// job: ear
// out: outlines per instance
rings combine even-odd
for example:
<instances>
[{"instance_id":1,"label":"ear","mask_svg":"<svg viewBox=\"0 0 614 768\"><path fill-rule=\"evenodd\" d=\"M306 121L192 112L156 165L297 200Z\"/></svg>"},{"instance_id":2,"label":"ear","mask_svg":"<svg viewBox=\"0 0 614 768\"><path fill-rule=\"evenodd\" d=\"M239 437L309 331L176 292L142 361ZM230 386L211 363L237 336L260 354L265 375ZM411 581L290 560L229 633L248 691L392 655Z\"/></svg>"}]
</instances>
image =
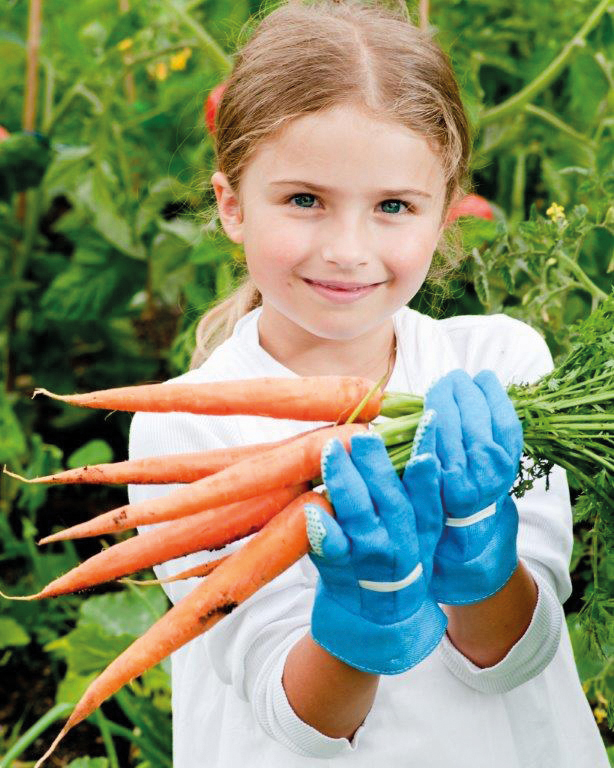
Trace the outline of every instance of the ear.
<instances>
[{"instance_id":1,"label":"ear","mask_svg":"<svg viewBox=\"0 0 614 768\"><path fill-rule=\"evenodd\" d=\"M217 170L210 179L216 196L219 214L222 225L225 232L232 241L238 244L243 242L243 216L239 198L230 185L226 176Z\"/></svg>"}]
</instances>

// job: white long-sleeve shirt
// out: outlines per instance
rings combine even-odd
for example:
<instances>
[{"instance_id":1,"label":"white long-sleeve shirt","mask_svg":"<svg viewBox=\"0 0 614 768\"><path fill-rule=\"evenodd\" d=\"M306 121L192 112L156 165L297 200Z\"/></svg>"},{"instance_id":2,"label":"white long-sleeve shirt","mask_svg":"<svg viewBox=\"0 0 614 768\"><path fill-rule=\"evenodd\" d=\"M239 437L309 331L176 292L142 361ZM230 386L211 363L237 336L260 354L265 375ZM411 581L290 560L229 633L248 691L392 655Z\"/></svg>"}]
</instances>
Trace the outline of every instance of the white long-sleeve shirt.
<instances>
[{"instance_id":1,"label":"white long-sleeve shirt","mask_svg":"<svg viewBox=\"0 0 614 768\"><path fill-rule=\"evenodd\" d=\"M569 563L573 539L570 500L564 471L554 468L547 492L543 480L516 502L519 513L518 553L538 585L538 601L527 632L498 664L482 670L463 656L446 637L428 658L402 675L382 676L373 707L351 741L327 737L299 719L290 706L281 681L287 652L309 630L317 570L306 556L213 627L172 655L172 684L174 768L233 768L246 763L252 768L307 768L311 766L424 768L608 768L604 746L579 681L561 605L570 595ZM437 321L404 307L394 315L398 357L387 390L422 394L439 377L459 366L472 375L485 368L493 369L503 385L532 381L552 369L552 359L543 338L529 326L504 315L464 316ZM139 414L133 418L130 437L130 458L177 453L277 440L303 432L321 424L245 416L221 417L179 413ZM187 382L297 376L269 355L259 344L258 323L260 308L240 319L231 338L218 347L202 366L173 380ZM160 579L238 548L238 541L217 552L203 552L173 560L154 569ZM128 490L131 503L167 493L178 486L132 486ZM199 582L193 579L164 586L169 598L176 603Z\"/></svg>"}]
</instances>

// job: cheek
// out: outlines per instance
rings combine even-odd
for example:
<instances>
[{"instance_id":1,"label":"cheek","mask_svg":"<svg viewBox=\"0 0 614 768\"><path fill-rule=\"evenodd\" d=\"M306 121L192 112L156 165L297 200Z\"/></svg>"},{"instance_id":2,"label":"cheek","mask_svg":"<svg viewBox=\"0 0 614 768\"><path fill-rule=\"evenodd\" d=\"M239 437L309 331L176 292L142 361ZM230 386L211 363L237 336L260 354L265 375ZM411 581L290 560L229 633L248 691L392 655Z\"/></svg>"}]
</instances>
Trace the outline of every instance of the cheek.
<instances>
[{"instance_id":1,"label":"cheek","mask_svg":"<svg viewBox=\"0 0 614 768\"><path fill-rule=\"evenodd\" d=\"M296 228L292 229L280 221L267 220L267 222L248 229L245 244L245 251L248 262L253 261L255 269L270 269L287 270L301 260L307 242L297 234Z\"/></svg>"},{"instance_id":2,"label":"cheek","mask_svg":"<svg viewBox=\"0 0 614 768\"><path fill-rule=\"evenodd\" d=\"M430 228L424 231L415 231L403 238L396 250L396 271L405 278L425 276L430 266L435 248L438 242L437 232ZM395 265L390 266L395 270Z\"/></svg>"}]
</instances>

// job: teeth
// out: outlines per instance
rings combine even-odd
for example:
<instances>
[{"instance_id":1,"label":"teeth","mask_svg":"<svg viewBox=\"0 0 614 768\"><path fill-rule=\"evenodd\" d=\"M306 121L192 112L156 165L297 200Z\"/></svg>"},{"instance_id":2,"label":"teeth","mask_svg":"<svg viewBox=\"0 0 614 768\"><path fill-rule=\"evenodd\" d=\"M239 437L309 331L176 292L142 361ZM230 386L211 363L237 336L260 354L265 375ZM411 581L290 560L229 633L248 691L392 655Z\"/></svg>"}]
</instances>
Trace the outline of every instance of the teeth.
<instances>
[{"instance_id":1,"label":"teeth","mask_svg":"<svg viewBox=\"0 0 614 768\"><path fill-rule=\"evenodd\" d=\"M362 289L367 286L361 286L353 288L345 288L337 286L334 286L326 284L320 284L323 285L323 286L332 290L349 291L354 292L358 291Z\"/></svg>"}]
</instances>

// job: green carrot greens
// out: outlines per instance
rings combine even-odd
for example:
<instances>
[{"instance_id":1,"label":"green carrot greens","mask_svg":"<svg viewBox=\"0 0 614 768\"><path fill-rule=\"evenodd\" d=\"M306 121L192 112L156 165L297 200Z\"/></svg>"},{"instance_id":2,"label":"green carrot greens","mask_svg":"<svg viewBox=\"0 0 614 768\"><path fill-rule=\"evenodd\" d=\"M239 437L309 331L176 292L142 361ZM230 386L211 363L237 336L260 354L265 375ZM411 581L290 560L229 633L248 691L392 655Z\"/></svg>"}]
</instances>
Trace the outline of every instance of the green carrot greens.
<instances>
[{"instance_id":1,"label":"green carrot greens","mask_svg":"<svg viewBox=\"0 0 614 768\"><path fill-rule=\"evenodd\" d=\"M566 358L551 372L532 384L513 385L507 390L523 426L525 456L530 460L522 462L518 478L512 490L514 496L521 497L534 483L536 478L548 476L555 463L567 470L572 484L580 490L591 490L599 496L606 507L614 508L614 298L613 292L587 319L571 330L572 346ZM374 426L387 444L390 456L397 470L401 471L410 455L413 436L423 408L422 398L403 394L386 392L380 413L389 419Z\"/></svg>"}]
</instances>

